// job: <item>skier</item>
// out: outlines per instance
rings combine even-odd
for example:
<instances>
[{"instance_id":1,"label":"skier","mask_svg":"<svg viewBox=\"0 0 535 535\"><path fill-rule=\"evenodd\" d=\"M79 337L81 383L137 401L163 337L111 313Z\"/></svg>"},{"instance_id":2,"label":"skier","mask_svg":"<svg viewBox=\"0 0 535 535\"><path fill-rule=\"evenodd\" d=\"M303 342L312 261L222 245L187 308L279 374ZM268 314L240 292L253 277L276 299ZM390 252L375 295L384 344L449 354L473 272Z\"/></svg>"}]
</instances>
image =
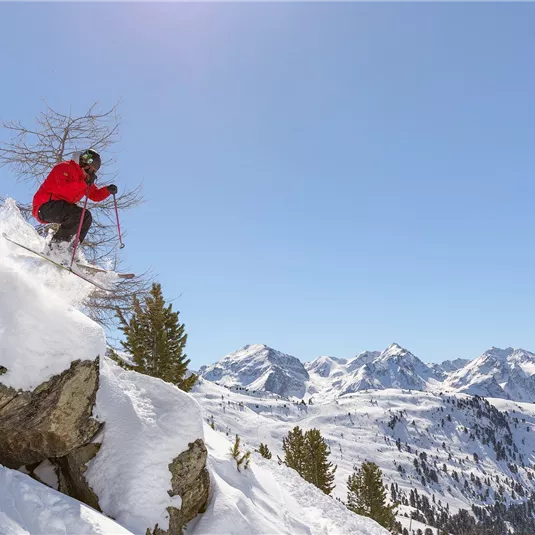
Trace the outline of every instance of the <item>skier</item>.
<instances>
[{"instance_id":1,"label":"skier","mask_svg":"<svg viewBox=\"0 0 535 535\"><path fill-rule=\"evenodd\" d=\"M114 184L100 188L95 185L97 177L96 173L101 165L101 159L99 154L93 150L89 149L82 152L74 153L73 159L55 165L48 176L34 196L32 214L40 223L58 223L60 227L52 238L47 253L60 253L73 248L73 242L79 227L83 209L76 204L87 194L88 198L96 202L104 200L111 194L117 194L117 188ZM80 232L79 243L82 243L92 223L92 217L90 212L86 209Z\"/></svg>"}]
</instances>

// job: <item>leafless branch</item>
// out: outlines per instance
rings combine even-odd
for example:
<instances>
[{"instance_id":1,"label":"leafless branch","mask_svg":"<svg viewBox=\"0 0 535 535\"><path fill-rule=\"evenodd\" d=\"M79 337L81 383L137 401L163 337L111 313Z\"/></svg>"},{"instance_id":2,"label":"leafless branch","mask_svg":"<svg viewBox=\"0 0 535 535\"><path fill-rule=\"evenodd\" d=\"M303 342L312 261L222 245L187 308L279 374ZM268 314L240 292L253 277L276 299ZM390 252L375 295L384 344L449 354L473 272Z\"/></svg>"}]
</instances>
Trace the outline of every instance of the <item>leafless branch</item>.
<instances>
[{"instance_id":1,"label":"leafless branch","mask_svg":"<svg viewBox=\"0 0 535 535\"><path fill-rule=\"evenodd\" d=\"M30 128L19 121L1 121L0 125L12 136L6 141L0 141L0 167L9 167L18 182L32 182L36 187L43 182L54 165L69 158L75 151L91 148L102 154L112 154L113 145L118 141L120 118L118 114L118 103L103 111L98 111L98 103L93 103L85 113L79 116L73 116L72 112L65 114L54 109L45 101L44 108ZM114 270L120 271L122 267L117 248L117 232L113 197L99 203L89 203L88 207L93 215L93 224L84 244L84 252L87 260L96 264L115 257ZM88 315L112 331L116 323L115 310L129 310L134 295L142 295L149 290L153 281L153 274L147 272L129 280L121 279L117 284L116 293L100 295L95 292L86 303ZM143 201L142 184L131 190L126 190L117 196L118 208L122 211L138 207ZM31 217L31 204L19 204L22 215L36 226L38 232L44 237L55 225L40 225ZM115 161L112 156L102 164L106 168ZM110 174L113 179L117 174Z\"/></svg>"}]
</instances>

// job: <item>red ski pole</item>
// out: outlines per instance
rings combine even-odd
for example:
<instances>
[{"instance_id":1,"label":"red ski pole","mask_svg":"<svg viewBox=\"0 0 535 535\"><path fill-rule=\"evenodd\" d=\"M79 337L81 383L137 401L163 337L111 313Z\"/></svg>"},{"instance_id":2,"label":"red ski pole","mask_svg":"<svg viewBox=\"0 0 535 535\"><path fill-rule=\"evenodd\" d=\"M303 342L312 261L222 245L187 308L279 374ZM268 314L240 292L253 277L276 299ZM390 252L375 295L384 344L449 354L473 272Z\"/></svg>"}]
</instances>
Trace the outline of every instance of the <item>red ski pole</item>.
<instances>
[{"instance_id":1,"label":"red ski pole","mask_svg":"<svg viewBox=\"0 0 535 535\"><path fill-rule=\"evenodd\" d=\"M81 216L80 221L77 232L74 245L73 250L70 267L71 271L73 265L76 251L79 243L79 239L84 218L88 200L88 196L90 188L89 184L88 187L85 197L85 201L83 207Z\"/></svg>"},{"instance_id":2,"label":"red ski pole","mask_svg":"<svg viewBox=\"0 0 535 535\"><path fill-rule=\"evenodd\" d=\"M118 230L118 234L120 246L121 249L125 247L125 245L122 241L120 224L119 219L117 203L115 194L113 194L114 204L116 216L117 226Z\"/></svg>"}]
</instances>

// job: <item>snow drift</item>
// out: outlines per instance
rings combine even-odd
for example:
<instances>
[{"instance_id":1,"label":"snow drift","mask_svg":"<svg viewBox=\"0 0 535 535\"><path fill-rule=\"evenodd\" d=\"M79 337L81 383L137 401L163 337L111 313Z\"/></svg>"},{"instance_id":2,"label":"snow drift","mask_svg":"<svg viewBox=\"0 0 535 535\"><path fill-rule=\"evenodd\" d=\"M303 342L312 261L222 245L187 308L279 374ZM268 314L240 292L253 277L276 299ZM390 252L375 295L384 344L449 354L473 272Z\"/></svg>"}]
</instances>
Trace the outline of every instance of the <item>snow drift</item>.
<instances>
[{"instance_id":1,"label":"snow drift","mask_svg":"<svg viewBox=\"0 0 535 535\"><path fill-rule=\"evenodd\" d=\"M8 200L0 210L0 365L8 370L1 377L1 382L6 386L23 390L32 390L40 384L67 369L74 360L92 360L105 353L105 337L101 328L76 308L88 294L91 285L65 272L50 267L30 253L22 255L20 249L1 238L2 231L38 249L42 240L31 226L23 220L13 201Z\"/></svg>"},{"instance_id":2,"label":"snow drift","mask_svg":"<svg viewBox=\"0 0 535 535\"><path fill-rule=\"evenodd\" d=\"M132 533L115 522L87 506L36 481L27 475L0 466L0 535L132 535Z\"/></svg>"},{"instance_id":3,"label":"snow drift","mask_svg":"<svg viewBox=\"0 0 535 535\"><path fill-rule=\"evenodd\" d=\"M181 508L180 496L170 496L171 476L169 465L177 455L188 449L188 445L203 436L201 409L193 398L176 387L162 380L125 370L106 358L102 360L100 382L94 416L105 423L102 433L94 439L102 445L95 459L89 462L85 478L99 498L99 504L104 512L135 533L145 534L146 529L158 524L161 529L169 529L168 507Z\"/></svg>"}]
</instances>

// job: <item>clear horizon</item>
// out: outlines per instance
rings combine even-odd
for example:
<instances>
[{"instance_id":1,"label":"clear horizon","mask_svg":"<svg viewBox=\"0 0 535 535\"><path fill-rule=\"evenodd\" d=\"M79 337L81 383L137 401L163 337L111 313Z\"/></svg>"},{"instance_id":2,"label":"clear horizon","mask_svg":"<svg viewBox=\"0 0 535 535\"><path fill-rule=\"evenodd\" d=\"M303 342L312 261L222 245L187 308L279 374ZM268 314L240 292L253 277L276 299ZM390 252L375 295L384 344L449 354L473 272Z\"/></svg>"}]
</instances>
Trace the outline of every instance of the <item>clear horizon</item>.
<instances>
[{"instance_id":1,"label":"clear horizon","mask_svg":"<svg viewBox=\"0 0 535 535\"><path fill-rule=\"evenodd\" d=\"M491 347L535 348L533 301L534 292L535 104L535 3L259 3L253 4L127 3L1 3L0 8L0 40L3 50L0 120L14 120L30 125L43 108L42 98L56 109L83 112L96 100L105 109L120 101L121 129L115 164L119 189L143 184L146 204L120 216L125 231L124 263L138 273L153 268L168 300L172 299L188 334L187 352L195 370L249 344L262 343L307 362L323 354L348 359L365 350L383 350L395 341L426 363L477 357ZM29 203L35 190L27 184L17 184L8 168L0 168L0 194Z\"/></svg>"}]
</instances>

